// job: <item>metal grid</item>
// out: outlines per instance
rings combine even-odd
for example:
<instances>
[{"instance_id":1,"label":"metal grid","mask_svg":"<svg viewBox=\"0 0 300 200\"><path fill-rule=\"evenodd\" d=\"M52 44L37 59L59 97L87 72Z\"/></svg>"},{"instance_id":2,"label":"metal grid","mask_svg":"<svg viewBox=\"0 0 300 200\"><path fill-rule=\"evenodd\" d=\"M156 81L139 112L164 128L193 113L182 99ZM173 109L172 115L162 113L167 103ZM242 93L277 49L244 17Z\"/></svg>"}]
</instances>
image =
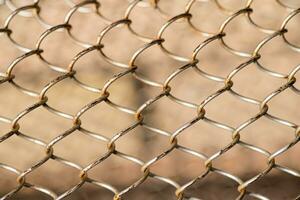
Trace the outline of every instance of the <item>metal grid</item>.
<instances>
[{"instance_id":1,"label":"metal grid","mask_svg":"<svg viewBox=\"0 0 300 200\"><path fill-rule=\"evenodd\" d=\"M8 123L11 127L10 131L1 136L0 142L7 140L14 135L29 141L34 145L41 145L45 150L44 158L35 163L28 169L21 171L4 163L0 163L0 167L17 175L18 186L0 198L9 200L25 186L45 194L54 199L63 199L87 183L103 188L113 193L116 200L121 199L124 194L136 188L148 179L152 178L170 185L176 189L176 199L193 199L193 197L185 195L185 191L195 183L204 179L208 174L215 173L237 183L237 189L239 193L237 199L242 199L248 195L256 199L268 199L268 197L250 190L249 186L262 179L272 170L278 170L289 175L300 178L300 172L294 169L277 164L275 158L297 145L300 138L300 129L298 125L292 122L270 114L268 103L276 96L289 89L299 96L300 90L295 86L296 80L295 76L300 69L300 64L287 74L283 74L269 69L260 62L261 57L260 52L263 47L275 38L282 38L286 45L296 52L300 52L300 47L289 41L286 36L288 23L300 13L300 8L293 7L279 0L275 1L289 12L278 30L272 30L261 26L250 17L255 11L252 7L253 0L248 0L243 7L236 11L228 10L217 0L213 0L220 10L228 16L216 33L211 33L198 29L192 22L193 15L190 11L195 3L206 2L210 0L190 0L185 7L185 12L175 16L170 16L160 8L160 1L156 0L148 1L137 0L129 2L124 17L113 22L101 14L101 2L96 0L83 1L77 4L69 0L64 0L70 7L69 12L65 14L65 20L60 24L53 26L47 23L39 13L45 12L39 5L41 1L37 0L33 3L22 7L16 7L12 1L6 0L2 3L12 11L0 30L2 38L6 36L24 54L14 60L7 68L6 72L1 73L0 84L8 84L28 95L36 98L36 103L28 107L22 112L17 114L12 120L4 116L0 116L1 123ZM244 142L241 138L241 131L263 117L290 128L294 130L295 136L289 143L274 152L270 152L260 147ZM232 133L232 141L212 155L207 155L179 144L178 136L200 120ZM116 141L139 126L169 138L169 147L150 160L142 160L117 150ZM107 152L86 166L82 166L58 156L54 152L56 144L66 139L77 130L82 132L97 140L104 141L107 145ZM81 125L81 117L87 111L99 104L106 104L120 111L134 116L135 121L128 127L110 138L86 129ZM47 188L32 184L26 180L27 176L51 159L79 170L80 182L60 195ZM88 175L91 169L108 159L112 154L123 158L140 166L142 174L137 181L120 191L110 184L93 179ZM155 174L151 171L151 167L158 161L163 159L176 149L204 161L206 170L202 172L191 180L181 185L172 179ZM59 116L70 120L70 128L57 136L47 143L36 138L31 137L20 131L19 121L31 112L38 108L43 108ZM152 126L145 123L144 114L150 106L165 97L183 106L195 109L195 114L189 121L173 132L168 132ZM259 112L238 126L232 127L207 117L205 109L206 105L223 95L225 92L241 100L259 107ZM258 174L246 180L221 169L214 167L214 161L237 145L263 155L266 159L266 167ZM84 89L99 95L97 99L88 103L78 111L76 115L65 113L48 105L47 92L57 84L69 78ZM238 76L243 69L247 68L250 64L254 64L267 75L282 79L282 86L265 96L264 100L258 100L248 96L244 96L233 90L233 77ZM201 76L213 81L224 83L222 87L208 96L199 104L188 102L179 97L174 96L170 84L174 78L188 69L192 69ZM144 84L161 89L161 93L145 101L137 110L117 104L110 100L110 86L125 76L132 76ZM78 60L93 51L98 51L102 58L115 67L123 69L122 73L116 74L103 85L101 89L90 86L76 78L76 64ZM61 74L45 86L40 92L32 91L15 82L14 70L17 64L24 59L33 56L37 57L51 69ZM197 55L211 42L219 42L224 49L239 57L248 59L237 66L225 77L221 77L208 73L201 69ZM184 63L181 67L170 74L164 82L158 82L144 76L137 72L138 66L135 61L146 51L155 46L159 46L162 52L171 58ZM44 58L42 44L45 39L54 32L63 30L77 44L85 48L73 58L67 69L62 68L51 63ZM196 47L189 57L184 57L168 50L164 45L164 34L168 28L178 21L188 23L191 28L207 38ZM132 56L129 63L122 63L105 54L103 40L114 29L124 25L132 34L145 43ZM236 18L246 17L248 22L258 30L268 34L256 47L252 52L244 52L233 48L225 42L227 26ZM72 17L76 12L95 13L108 25L102 30L94 44L89 44L78 39L72 33ZM166 21L157 34L156 38L148 38L136 32L131 25L135 19L130 16L137 6L153 7L159 14L165 17ZM33 17L43 26L47 29L39 38L34 49L29 49L15 41L13 35L14 31L9 26L16 16ZM92 5L94 9L85 6ZM300 199L300 196L294 198Z\"/></svg>"}]
</instances>

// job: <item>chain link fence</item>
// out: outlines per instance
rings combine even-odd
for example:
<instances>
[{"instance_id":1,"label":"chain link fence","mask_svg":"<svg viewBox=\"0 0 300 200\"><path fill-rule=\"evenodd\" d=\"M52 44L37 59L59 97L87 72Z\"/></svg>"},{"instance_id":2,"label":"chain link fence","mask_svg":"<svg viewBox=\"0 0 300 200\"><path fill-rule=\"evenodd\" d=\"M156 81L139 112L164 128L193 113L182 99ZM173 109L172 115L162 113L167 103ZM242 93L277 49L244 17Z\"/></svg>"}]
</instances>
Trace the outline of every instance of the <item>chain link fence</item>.
<instances>
[{"instance_id":1,"label":"chain link fence","mask_svg":"<svg viewBox=\"0 0 300 200\"><path fill-rule=\"evenodd\" d=\"M21 1L5 0L0 2L0 56L0 131L0 199L194 199L300 199L300 163L299 159L300 117L300 86L296 80L300 67L299 63L300 41L299 35L300 13L300 1L216 0L136 0L132 1L120 0L53 1L35 0Z\"/></svg>"}]
</instances>

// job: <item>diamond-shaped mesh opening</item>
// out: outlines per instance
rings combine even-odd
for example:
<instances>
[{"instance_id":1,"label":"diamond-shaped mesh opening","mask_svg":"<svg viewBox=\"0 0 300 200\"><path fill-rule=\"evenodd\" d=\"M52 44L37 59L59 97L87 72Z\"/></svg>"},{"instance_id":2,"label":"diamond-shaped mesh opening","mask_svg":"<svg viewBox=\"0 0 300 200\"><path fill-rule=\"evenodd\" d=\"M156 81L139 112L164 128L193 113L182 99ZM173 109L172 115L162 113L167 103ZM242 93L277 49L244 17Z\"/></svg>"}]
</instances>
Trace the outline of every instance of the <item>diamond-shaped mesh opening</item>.
<instances>
[{"instance_id":1,"label":"diamond-shaped mesh opening","mask_svg":"<svg viewBox=\"0 0 300 200\"><path fill-rule=\"evenodd\" d=\"M238 195L238 191L236 191L236 187L238 184L233 180L227 177L217 173L211 173L204 179L196 183L187 190L187 196L191 196L200 199L220 199L224 197L228 198L229 199L235 199Z\"/></svg>"}]
</instances>

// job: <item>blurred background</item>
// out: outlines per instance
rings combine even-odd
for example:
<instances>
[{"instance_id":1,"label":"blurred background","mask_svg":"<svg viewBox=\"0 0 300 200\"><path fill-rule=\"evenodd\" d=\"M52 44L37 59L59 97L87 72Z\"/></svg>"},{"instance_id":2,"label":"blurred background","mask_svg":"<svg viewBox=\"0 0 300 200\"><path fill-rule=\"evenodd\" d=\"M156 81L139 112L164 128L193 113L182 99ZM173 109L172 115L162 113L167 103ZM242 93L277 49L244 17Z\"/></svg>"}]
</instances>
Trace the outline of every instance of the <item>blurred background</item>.
<instances>
[{"instance_id":1,"label":"blurred background","mask_svg":"<svg viewBox=\"0 0 300 200\"><path fill-rule=\"evenodd\" d=\"M140 35L155 38L158 32L168 19L185 11L187 0L160 0L156 9L144 0L135 6L129 17L132 21L131 28ZM295 137L296 130L263 117L241 131L241 140L272 153L290 143ZM211 156L232 141L231 132L204 122L200 121L177 136L179 144L206 155ZM157 156L169 147L169 138L139 126L116 141L116 150L138 158L146 162ZM214 167L225 171L245 181L260 173L267 167L267 156L241 146L237 145L213 162ZM76 131L54 145L54 154L85 167L107 151L107 144L79 131ZM196 110L179 104L164 96L146 109L145 122L153 127L172 133L197 115ZM235 128L255 115L260 110L257 105L245 102L228 93L224 93L206 105L206 117ZM151 172L171 179L181 185L201 174L205 169L204 160L178 150L174 150L151 167ZM52 113L41 107L25 115L19 122L22 133L48 143L72 126L72 121ZM105 103L101 103L86 112L81 118L82 125L85 129L110 137L129 126L135 121L134 116L118 110ZM79 182L79 170L54 160L50 160L26 176L26 181L61 194ZM286 80L272 76L261 70L255 64L251 64L235 76L233 89L241 94L261 101L279 87L285 84ZM131 161L113 155L88 172L91 178L105 182L121 190L132 184L142 175L140 166ZM59 111L74 115L84 106L98 97L99 93L89 91L81 87L71 79L67 79L55 85L47 92L48 104ZM191 68L175 77L171 82L172 94L180 99L199 105L206 97L223 87L223 82L214 81L198 74ZM161 88L151 86L140 81L130 74L115 81L109 89L110 95L109 99L117 104L136 110L146 101L156 96L161 92ZM28 169L45 156L45 148L14 135L0 143L0 162L22 171ZM272 199L295 199L300 193L300 177L295 176L274 169L265 176L251 185L246 189ZM93 51L83 56L75 65L76 78L87 85L97 88L102 88L106 81L124 70L108 63L100 55L98 51ZM16 65L13 71L16 83L27 89L40 93L46 84L62 74L51 69L35 55L27 57ZM198 65L204 71L215 76L226 77L234 68L248 59L234 55L221 46L220 42L214 41L202 49L197 57L200 61ZM141 54L137 60L138 72L151 80L163 83L170 74L186 63L175 60L163 52L159 46L154 46ZM194 49L208 37L195 31L184 19L169 26L163 34L164 46L170 51L182 56L190 58ZM51 32L42 43L43 57L52 64L66 69L74 56L85 48L77 44L65 31ZM252 52L259 42L271 34L259 30L248 21L244 14L233 19L225 29L226 35L224 40L232 47L241 51ZM128 63L135 52L145 44L128 30L126 25L112 29L103 39L104 51L109 57L122 63ZM261 63L273 71L286 74L290 73L300 62L299 52L293 50L286 45L280 36L273 39L261 49ZM237 183L228 178L215 173L212 173L188 189L187 194L199 199L234 199L238 196ZM108 23L92 11L95 7L88 5L81 10L76 11L70 21L72 35L87 44L96 44L98 36ZM31 10L18 14L10 21L11 37L19 44L29 49L34 49L39 37L48 28L43 26ZM193 16L191 20L194 26L206 32L217 33L221 24L229 17L217 5L214 1L195 1L190 11ZM21 112L38 101L37 99L21 92L11 82L0 83L0 116L13 119ZM261 27L278 30L283 21L291 11L273 0L253 0L251 18ZM300 95L289 88L269 101L269 113L298 125L300 121ZM124 195L124 199L175 199L175 188L164 182L149 178L140 186ZM40 17L51 26L63 23L65 17L72 7L81 1L59 1L41 0L39 4L40 8ZM11 42L5 32L0 33L0 72L5 73L8 67L16 58L24 53ZM100 10L102 15L112 22L123 18L129 2L125 0L101 0ZM113 193L90 184L84 185L65 199L112 199ZM300 172L300 144L297 144L276 158L276 163ZM0 23L2 28L14 8L32 4L31 0L0 1ZM0 197L17 186L17 175L0 167ZM300 15L296 15L289 23L287 37L293 44L300 45ZM12 199L52 199L46 195L28 188L22 188ZM219 0L222 6L231 10L238 10L246 6L246 0ZM300 8L300 3L296 0L281 0L283 4L292 8ZM0 122L0 137L10 131L11 124ZM296 81L295 85L300 89L300 84ZM253 196L244 199L255 199Z\"/></svg>"}]
</instances>

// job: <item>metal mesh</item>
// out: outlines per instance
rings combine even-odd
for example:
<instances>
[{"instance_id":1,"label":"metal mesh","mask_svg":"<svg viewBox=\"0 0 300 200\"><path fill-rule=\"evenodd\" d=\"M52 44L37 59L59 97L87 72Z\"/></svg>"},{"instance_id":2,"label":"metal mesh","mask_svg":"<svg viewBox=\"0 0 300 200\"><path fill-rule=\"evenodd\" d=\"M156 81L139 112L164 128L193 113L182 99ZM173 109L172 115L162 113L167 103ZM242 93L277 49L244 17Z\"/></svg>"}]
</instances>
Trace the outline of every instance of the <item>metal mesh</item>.
<instances>
[{"instance_id":1,"label":"metal mesh","mask_svg":"<svg viewBox=\"0 0 300 200\"><path fill-rule=\"evenodd\" d=\"M47 4L39 0L22 5L10 0L3 0L1 9L10 9L3 21L0 31L3 40L9 41L21 54L10 60L10 64L2 68L0 85L13 88L13 92L20 91L36 100L26 107L21 112L13 113L14 117L0 116L0 122L9 125L9 131L1 132L0 145L15 137L28 141L31 146L40 146L44 157L32 160L30 167L21 170L5 161L4 157L10 156L4 152L0 158L0 168L15 175L18 184L11 188L0 191L3 199L13 198L25 188L41 193L52 199L63 199L76 192L85 185L91 184L101 191L109 191L115 199L121 199L129 193L135 191L150 179L155 180L152 184L165 184L172 187L172 199L201 199L188 189L199 182L205 182L208 176L214 174L234 184L232 188L238 192L234 198L270 199L270 197L252 187L275 170L300 180L300 170L277 162L279 157L299 146L300 130L298 123L270 112L272 101L278 96L285 96L288 90L299 102L286 100L280 106L285 109L286 104L291 104L296 111L299 107L300 90L296 85L296 76L300 66L294 66L290 69L284 66L280 70L267 66L261 61L264 57L263 49L279 48L272 43L276 39L281 41L280 48L288 48L299 57L300 46L286 35L295 33L299 40L299 34L297 17L300 12L297 3L277 0L260 6L264 2L250 0L232 4L232 8L219 0L192 0L184 2L173 2L168 5L167 9L163 7L163 0L144 1L140 0L130 1L117 1L109 12L116 12L121 5L126 8L122 18L112 20L103 13L108 13L101 1L91 0L76 2L69 0L59 3L60 7L67 6L67 13L58 8L57 12L66 16L60 24L53 25L47 19ZM55 114L60 118L69 120L69 127L47 141L22 131L22 121L39 109ZM52 160L77 171L77 182L60 193L54 191L49 187L38 184L27 178ZM130 123L120 131L109 135L87 129L83 117L88 113L98 113L95 109L99 104L108 106L131 116ZM201 122L214 127L219 131L225 131L230 137L221 147L210 153L189 146L181 141L180 136L187 134L192 127ZM97 178L90 174L93 169L102 165L112 157L117 157L138 167L141 171L136 179L130 183L126 182L120 189L115 185ZM99 146L105 147L103 151L93 148L93 152L97 153L97 158L84 165L56 154L56 146L72 137L77 137L78 132L100 142ZM289 140L279 147L271 151L260 146L246 141L243 132L250 127L256 127L256 122L264 120L271 121L273 126L279 125L289 129L293 133L281 133ZM260 162L264 167L255 174L247 177L218 167L216 163L238 146L264 158ZM51 91L59 89L65 81L70 81L87 92L95 94L94 100L88 101L72 115L48 103L53 99L60 99L60 95L48 95ZM100 86L93 86L77 77L81 75L76 68L85 57L96 52L97 56L107 62L110 67L119 69ZM213 106L217 113L226 108L219 104L225 94L253 106L257 109L254 114L250 113L246 120L240 120L238 125L232 126L209 115L210 111L206 107ZM155 172L154 166L176 151L200 161L193 170L193 176L188 176L180 183L175 179L180 175L165 176ZM51 61L46 57L47 45L42 44L56 32L62 33L80 48L66 67L55 64L59 57ZM201 54L210 44L218 44L220 49L230 52L233 57L240 59L238 64L233 66L223 76L203 68L202 61L206 57ZM269 86L276 85L276 88L263 93L262 98L244 95L244 91L236 89L241 83L235 80L248 68L258 69L264 76L274 78L274 82L268 81ZM42 73L33 76L29 69L15 73L19 63L34 56L55 73L55 78L47 83L39 90L32 90L16 80L22 76L28 76L31 83L36 76L48 80ZM142 140L149 140L154 142L147 146L146 142L140 142L147 149L140 154L146 154L152 144L157 144L153 148L164 147L160 151L146 160L119 149L118 142L123 140L129 144L132 138L125 137L140 128L166 139L162 142L155 137L142 136ZM171 83L187 71L208 81L217 84L206 94L197 86L184 89L189 94L203 93L205 97L195 102L187 100L185 95L176 95L173 91L189 80L188 76L175 84ZM87 16L92 15L105 26L101 31L94 27L88 31L80 30L84 36L93 32L98 35L92 44L80 39L74 32L75 17L80 12ZM128 45L123 49L112 47L112 53L125 55L127 61L121 61L107 53L106 48L114 42L109 36L121 28L126 29L130 35L135 37L143 43L128 57L126 48L134 46L125 36L119 39ZM174 68L168 73L161 68L157 70L147 69L148 75L140 70L145 59L156 58L145 52L157 47L169 59L182 64ZM226 17L215 32L208 32L195 24L205 22L210 25L217 22L207 19L193 20L198 11L195 7L210 4L216 7L214 11L206 10L207 14L219 12ZM33 48L28 48L14 37L19 31L29 33L31 39L36 31L24 22L18 25L21 29L12 28L15 18L32 19L45 29L37 39ZM188 108L192 113L184 123L177 123L173 114L166 119L161 115L161 109L151 109L156 104L165 100L178 104L178 115L182 114L181 110ZM146 19L149 27L156 23L156 19L144 17L143 9L149 9L164 21L154 37L148 37L136 29L135 22ZM278 12L267 5L272 3L284 10L284 17L275 21L281 25L274 29L266 27L255 19L256 8L264 13L269 11L274 18ZM251 42L251 34L239 34L240 29L234 29L233 24L240 20L245 20L256 32L264 34L263 39L255 43ZM192 30L198 42L186 57L180 53L189 44L181 43L186 37L179 34ZM178 30L179 39L168 40L169 29L177 24L185 24L184 28ZM131 107L121 101L116 101L111 97L118 92L123 94L127 100L137 103L138 107ZM181 163L184 170L185 161L175 157L166 168L171 170ZM240 118L232 112L236 105L232 102L226 112L226 118ZM243 45L238 36L250 41L253 46L249 51L243 50ZM167 119L174 130L168 131L158 126ZM123 78L129 83L116 90L110 89ZM242 165L241 156L225 161L236 165ZM263 133L268 134L264 142L269 144L278 139L270 133ZM113 124L118 122L104 112L103 116L96 120L102 121L106 117ZM141 91L143 86L153 88L160 92L149 93ZM130 166L121 170L120 176L130 176ZM299 185L294 185L296 189L296 196L290 196L291 199L300 199ZM31 124L32 129L42 126L37 118ZM11 94L3 87L0 91L8 100ZM158 81L150 75L167 74L163 79ZM193 141L196 133L202 135L202 129L197 129L190 137ZM258 74L246 71L247 75L253 80ZM264 83L257 83L252 85L256 92ZM234 39L228 40L231 28L235 33ZM250 172L251 166L242 166L245 173ZM179 45L172 49L168 48L168 42ZM299 156L291 159L288 161L299 163ZM210 140L218 142L217 135L212 135ZM81 26L92 22L82 19ZM131 98L131 89L139 99ZM61 47L52 51L63 51L67 47ZM201 83L203 88L210 88L209 84ZM3 56L6 51L2 43L1 49ZM23 157L29 156L32 152L24 152ZM216 69L222 71L226 67L220 66ZM161 60L150 64L160 65ZM169 14L178 8L180 12ZM284 53L273 57L285 57ZM62 172L53 179L63 176ZM79 141L77 148L83 148ZM115 177L117 183L122 177ZM152 117L153 123L146 121ZM65 151L73 151L66 146ZM75 98L85 99L83 95ZM201 194L209 191L199 190ZM296 25L290 25L295 19ZM3 109L7 105L1 102ZM189 174L188 169L182 174ZM105 174L113 171L104 170ZM14 159L22 160L22 156ZM168 103L163 107L168 109ZM240 5L238 9L233 6Z\"/></svg>"}]
</instances>

